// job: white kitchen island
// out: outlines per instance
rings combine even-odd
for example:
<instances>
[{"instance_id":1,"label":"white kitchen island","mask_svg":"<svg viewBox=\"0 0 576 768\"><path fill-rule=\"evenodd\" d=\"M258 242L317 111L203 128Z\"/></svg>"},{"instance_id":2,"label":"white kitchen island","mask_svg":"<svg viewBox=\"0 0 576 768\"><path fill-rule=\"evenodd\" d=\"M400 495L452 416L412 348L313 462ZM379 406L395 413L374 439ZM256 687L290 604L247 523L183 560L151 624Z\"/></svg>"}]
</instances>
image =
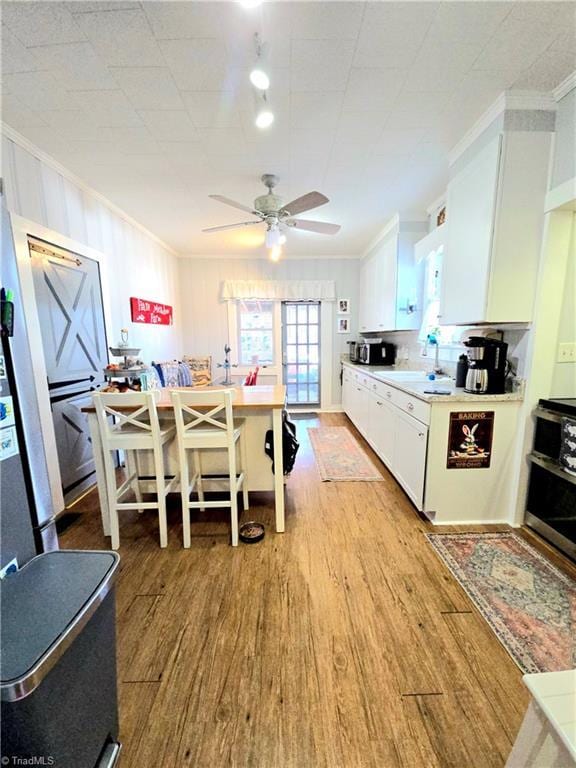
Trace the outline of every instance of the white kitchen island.
<instances>
[{"instance_id":1,"label":"white kitchen island","mask_svg":"<svg viewBox=\"0 0 576 768\"><path fill-rule=\"evenodd\" d=\"M413 372L363 366L343 362L343 406L346 413L398 481L416 507L436 524L476 524L509 522L512 502L512 466L522 394L508 393L497 395L474 395L455 388L452 380L421 381ZM425 390L450 390L450 395L426 394Z\"/></svg>"}]
</instances>

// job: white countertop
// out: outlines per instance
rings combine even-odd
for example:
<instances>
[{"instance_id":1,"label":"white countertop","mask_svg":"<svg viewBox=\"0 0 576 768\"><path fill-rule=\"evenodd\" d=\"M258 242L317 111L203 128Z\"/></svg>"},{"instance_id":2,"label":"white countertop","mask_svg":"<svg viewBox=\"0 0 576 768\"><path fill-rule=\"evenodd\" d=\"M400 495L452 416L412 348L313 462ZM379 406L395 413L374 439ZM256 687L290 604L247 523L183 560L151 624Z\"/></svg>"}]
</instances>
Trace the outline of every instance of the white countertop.
<instances>
[{"instance_id":1,"label":"white countertop","mask_svg":"<svg viewBox=\"0 0 576 768\"><path fill-rule=\"evenodd\" d=\"M576 760L576 670L531 674L524 675L523 680L534 699L569 752L572 758Z\"/></svg>"},{"instance_id":2,"label":"white countertop","mask_svg":"<svg viewBox=\"0 0 576 768\"><path fill-rule=\"evenodd\" d=\"M477 394L465 392L463 388L456 388L452 378L444 378L439 377L435 380L429 380L422 382L403 380L397 377L397 373L403 370L409 373L415 369L404 369L394 366L372 366L352 363L346 360L342 360L343 365L372 376L380 374L375 380L384 382L426 402L471 402L486 403L506 401L523 401L523 394L519 392L508 392L501 394ZM430 394L424 390L450 390L450 395ZM394 376L387 378L386 373L394 372Z\"/></svg>"}]
</instances>

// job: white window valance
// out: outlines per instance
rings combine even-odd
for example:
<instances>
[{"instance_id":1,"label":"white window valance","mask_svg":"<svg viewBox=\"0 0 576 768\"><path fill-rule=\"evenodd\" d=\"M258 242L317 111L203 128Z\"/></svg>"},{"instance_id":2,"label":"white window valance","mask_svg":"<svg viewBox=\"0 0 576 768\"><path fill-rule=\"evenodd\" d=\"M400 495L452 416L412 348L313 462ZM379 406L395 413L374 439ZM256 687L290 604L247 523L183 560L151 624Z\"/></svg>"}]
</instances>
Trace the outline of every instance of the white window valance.
<instances>
[{"instance_id":1,"label":"white window valance","mask_svg":"<svg viewBox=\"0 0 576 768\"><path fill-rule=\"evenodd\" d=\"M335 281L329 280L229 280L222 283L222 300L253 299L284 300L313 300L336 301L336 290Z\"/></svg>"}]
</instances>

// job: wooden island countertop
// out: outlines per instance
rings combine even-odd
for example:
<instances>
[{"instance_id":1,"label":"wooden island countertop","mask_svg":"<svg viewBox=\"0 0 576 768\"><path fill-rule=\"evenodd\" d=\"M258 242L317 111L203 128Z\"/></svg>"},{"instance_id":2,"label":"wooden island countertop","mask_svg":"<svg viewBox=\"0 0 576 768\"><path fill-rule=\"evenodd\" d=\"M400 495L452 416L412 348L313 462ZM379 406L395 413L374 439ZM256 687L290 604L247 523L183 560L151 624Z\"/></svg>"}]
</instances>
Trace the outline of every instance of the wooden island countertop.
<instances>
[{"instance_id":1,"label":"wooden island countertop","mask_svg":"<svg viewBox=\"0 0 576 768\"><path fill-rule=\"evenodd\" d=\"M196 390L200 392L213 391L220 391L224 389L231 389L235 394L233 400L233 408L260 409L283 409L286 402L286 389L284 385L277 384L275 385L258 385L247 387L243 386L225 387L214 385L202 387L169 387L158 390L159 396L156 402L158 411L173 409L170 397L170 391L192 391ZM92 404L81 409L84 413L91 413L96 412Z\"/></svg>"}]
</instances>

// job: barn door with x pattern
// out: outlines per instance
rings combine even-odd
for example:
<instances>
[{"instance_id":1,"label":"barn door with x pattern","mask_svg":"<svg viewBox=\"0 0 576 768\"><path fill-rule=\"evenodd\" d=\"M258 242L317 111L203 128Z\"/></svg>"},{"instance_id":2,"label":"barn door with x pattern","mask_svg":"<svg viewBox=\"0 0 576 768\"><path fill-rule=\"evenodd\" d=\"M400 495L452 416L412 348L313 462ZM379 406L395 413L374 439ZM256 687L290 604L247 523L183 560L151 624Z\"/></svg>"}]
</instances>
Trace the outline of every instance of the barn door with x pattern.
<instances>
[{"instance_id":1,"label":"barn door with x pattern","mask_svg":"<svg viewBox=\"0 0 576 768\"><path fill-rule=\"evenodd\" d=\"M86 419L80 408L89 403L91 394L103 381L103 369L108 363L99 266L95 261L35 240L30 240L29 245L33 268L36 303L41 327L42 340L63 488L67 502L84 487L94 471L91 447Z\"/></svg>"}]
</instances>

